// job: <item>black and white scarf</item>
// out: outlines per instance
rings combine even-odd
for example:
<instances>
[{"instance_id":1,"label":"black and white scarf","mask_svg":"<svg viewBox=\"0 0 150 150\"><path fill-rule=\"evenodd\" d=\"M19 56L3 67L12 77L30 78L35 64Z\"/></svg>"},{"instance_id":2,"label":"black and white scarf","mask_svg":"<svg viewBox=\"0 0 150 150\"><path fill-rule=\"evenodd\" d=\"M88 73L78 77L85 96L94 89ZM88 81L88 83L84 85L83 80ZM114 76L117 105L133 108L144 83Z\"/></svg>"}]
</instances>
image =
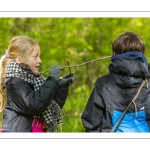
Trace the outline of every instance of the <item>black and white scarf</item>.
<instances>
[{"instance_id":1,"label":"black and white scarf","mask_svg":"<svg viewBox=\"0 0 150 150\"><path fill-rule=\"evenodd\" d=\"M46 80L46 79L42 74L36 75L33 73L28 65L24 64L23 63L19 64L15 62L9 62L6 68L5 75L6 79L12 77L17 77L22 79L30 84L34 86L34 90L36 91L40 89L39 88ZM58 124L62 124L63 123L62 118L62 111L58 104L57 104L55 100L52 100L51 104L48 106L46 111L41 114L37 115L39 116L34 116L34 118L43 118L45 122L48 129L47 128L47 132L53 132L58 131Z\"/></svg>"}]
</instances>

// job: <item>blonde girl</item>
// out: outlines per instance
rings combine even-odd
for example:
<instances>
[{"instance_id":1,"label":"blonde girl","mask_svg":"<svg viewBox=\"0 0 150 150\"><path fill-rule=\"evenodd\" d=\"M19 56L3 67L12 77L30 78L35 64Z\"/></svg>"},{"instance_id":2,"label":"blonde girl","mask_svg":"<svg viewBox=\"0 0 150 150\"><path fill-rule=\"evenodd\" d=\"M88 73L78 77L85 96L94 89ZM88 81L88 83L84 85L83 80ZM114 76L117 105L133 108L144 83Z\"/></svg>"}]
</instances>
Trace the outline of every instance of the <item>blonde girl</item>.
<instances>
[{"instance_id":1,"label":"blonde girl","mask_svg":"<svg viewBox=\"0 0 150 150\"><path fill-rule=\"evenodd\" d=\"M38 72L40 66L42 62L40 58L40 47L38 43L33 39L27 36L15 36L11 41L5 53L0 60L0 111L3 111L2 132L52 132L57 131L57 125L62 123L62 108L67 98L69 85L73 83L74 79L73 74L68 74L64 76L60 81L59 79L59 71L64 69L63 67L56 65L50 67L50 74L48 78L46 78Z\"/></svg>"}]
</instances>

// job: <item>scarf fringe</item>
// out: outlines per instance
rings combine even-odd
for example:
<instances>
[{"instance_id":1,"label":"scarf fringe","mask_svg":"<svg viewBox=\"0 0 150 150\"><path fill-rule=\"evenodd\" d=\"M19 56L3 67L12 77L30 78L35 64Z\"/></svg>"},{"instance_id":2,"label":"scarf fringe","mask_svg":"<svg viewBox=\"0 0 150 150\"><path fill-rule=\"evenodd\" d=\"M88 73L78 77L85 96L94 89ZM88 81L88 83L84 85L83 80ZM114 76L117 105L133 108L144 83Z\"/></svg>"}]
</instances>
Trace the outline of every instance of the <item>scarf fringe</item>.
<instances>
[{"instance_id":1,"label":"scarf fringe","mask_svg":"<svg viewBox=\"0 0 150 150\"><path fill-rule=\"evenodd\" d=\"M47 128L48 128L48 132L54 132L58 131L58 126L59 124L63 124L63 114L61 109L57 103L53 100L49 106L48 107L46 111L41 114L43 115Z\"/></svg>"}]
</instances>

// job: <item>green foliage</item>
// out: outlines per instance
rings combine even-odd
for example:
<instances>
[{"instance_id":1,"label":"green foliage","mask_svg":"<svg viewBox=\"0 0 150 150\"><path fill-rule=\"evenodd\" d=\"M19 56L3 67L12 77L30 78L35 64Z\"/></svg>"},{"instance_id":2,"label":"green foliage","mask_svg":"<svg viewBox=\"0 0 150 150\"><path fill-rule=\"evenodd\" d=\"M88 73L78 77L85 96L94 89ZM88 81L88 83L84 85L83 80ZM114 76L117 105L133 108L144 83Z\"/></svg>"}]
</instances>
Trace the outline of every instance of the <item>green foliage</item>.
<instances>
[{"instance_id":1,"label":"green foliage","mask_svg":"<svg viewBox=\"0 0 150 150\"><path fill-rule=\"evenodd\" d=\"M112 55L111 45L114 39L120 34L126 31L133 31L139 34L144 40L146 44L147 51L144 53L147 58L150 62L150 55L149 51L150 47L150 41L149 43L150 36L149 32L150 28L149 24L150 22L150 18L0 18L0 55L3 55L9 44L10 39L17 35L27 35L35 39L39 44L41 48L41 53L42 65L40 69L41 73L42 72L49 69L51 65L56 65L67 66L66 58L72 66L73 65L80 64L88 61ZM108 66L111 61L109 59L105 59L79 67L75 67L71 69L75 76L75 81L70 87L69 94L65 105L63 109L64 113L64 117L63 132L85 132L80 118L83 111L87 102L89 96L94 86L95 81L100 77L108 73ZM62 76L70 71L67 68L60 72ZM43 75L48 76L48 72ZM2 116L2 112L0 115Z\"/></svg>"}]
</instances>

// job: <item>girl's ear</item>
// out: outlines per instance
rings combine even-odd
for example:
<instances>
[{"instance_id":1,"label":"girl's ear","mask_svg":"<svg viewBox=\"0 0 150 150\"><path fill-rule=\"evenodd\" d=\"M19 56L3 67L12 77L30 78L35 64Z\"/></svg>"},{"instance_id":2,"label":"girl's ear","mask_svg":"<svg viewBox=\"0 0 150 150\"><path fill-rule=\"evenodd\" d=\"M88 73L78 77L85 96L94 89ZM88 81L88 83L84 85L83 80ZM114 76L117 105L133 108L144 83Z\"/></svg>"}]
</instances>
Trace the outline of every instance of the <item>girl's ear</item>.
<instances>
[{"instance_id":1,"label":"girl's ear","mask_svg":"<svg viewBox=\"0 0 150 150\"><path fill-rule=\"evenodd\" d=\"M115 55L115 52L113 52L113 55Z\"/></svg>"},{"instance_id":2,"label":"girl's ear","mask_svg":"<svg viewBox=\"0 0 150 150\"><path fill-rule=\"evenodd\" d=\"M16 57L15 61L18 63L21 63L22 62L20 57Z\"/></svg>"}]
</instances>

